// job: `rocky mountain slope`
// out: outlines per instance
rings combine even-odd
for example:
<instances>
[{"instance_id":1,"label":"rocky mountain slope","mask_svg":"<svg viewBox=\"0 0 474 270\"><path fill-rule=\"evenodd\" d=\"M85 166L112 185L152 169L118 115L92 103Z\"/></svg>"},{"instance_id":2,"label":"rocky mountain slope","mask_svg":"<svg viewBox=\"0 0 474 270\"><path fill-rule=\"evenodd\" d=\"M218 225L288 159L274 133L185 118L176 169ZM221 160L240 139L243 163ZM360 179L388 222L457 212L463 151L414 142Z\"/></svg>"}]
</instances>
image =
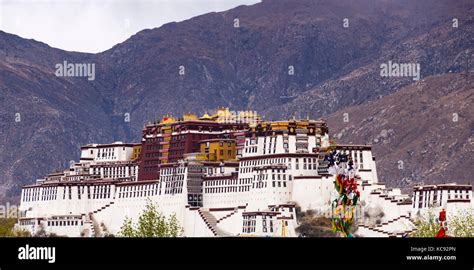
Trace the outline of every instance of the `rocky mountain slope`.
<instances>
[{"instance_id":1,"label":"rocky mountain slope","mask_svg":"<svg viewBox=\"0 0 474 270\"><path fill-rule=\"evenodd\" d=\"M471 183L472 167L472 159L474 152L474 106L474 72L458 74L447 74L428 77L422 81L405 87L395 93L381 99L346 108L328 116L330 131L336 140L346 143L365 144L373 145L380 180L393 187L399 187L403 189L409 189L413 184L420 183L428 184L450 182Z\"/></svg>"}]
</instances>

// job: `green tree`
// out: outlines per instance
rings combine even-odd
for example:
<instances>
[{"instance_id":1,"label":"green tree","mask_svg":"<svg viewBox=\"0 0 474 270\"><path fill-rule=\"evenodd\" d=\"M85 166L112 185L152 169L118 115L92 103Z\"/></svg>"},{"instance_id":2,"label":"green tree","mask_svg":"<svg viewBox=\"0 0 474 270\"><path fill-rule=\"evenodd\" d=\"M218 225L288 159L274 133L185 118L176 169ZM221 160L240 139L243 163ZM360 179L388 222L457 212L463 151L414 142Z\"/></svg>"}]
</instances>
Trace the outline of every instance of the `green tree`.
<instances>
[{"instance_id":1,"label":"green tree","mask_svg":"<svg viewBox=\"0 0 474 270\"><path fill-rule=\"evenodd\" d=\"M424 215L420 215L415 222L415 230L409 235L412 237L435 237L439 229L439 226L436 221L436 216L433 211L434 210L429 209Z\"/></svg>"},{"instance_id":2,"label":"green tree","mask_svg":"<svg viewBox=\"0 0 474 270\"><path fill-rule=\"evenodd\" d=\"M460 211L454 216L449 217L449 220L447 221L448 225L447 224L448 230L448 235L450 235L456 237L474 237L474 217L471 213L473 212L471 211Z\"/></svg>"},{"instance_id":3,"label":"green tree","mask_svg":"<svg viewBox=\"0 0 474 270\"><path fill-rule=\"evenodd\" d=\"M127 217L126 217L119 233L120 236L129 237L135 237L135 229L133 228L133 224L131 219Z\"/></svg>"},{"instance_id":4,"label":"green tree","mask_svg":"<svg viewBox=\"0 0 474 270\"><path fill-rule=\"evenodd\" d=\"M125 237L176 237L181 236L182 230L175 215L174 214L168 218L165 217L159 213L155 205L149 199L144 210L139 217L137 224L134 224L130 218L126 217L120 231L119 235Z\"/></svg>"},{"instance_id":5,"label":"green tree","mask_svg":"<svg viewBox=\"0 0 474 270\"><path fill-rule=\"evenodd\" d=\"M13 235L13 230L15 223L15 219L11 218L1 218L0 221L0 237L12 237Z\"/></svg>"},{"instance_id":6,"label":"green tree","mask_svg":"<svg viewBox=\"0 0 474 270\"><path fill-rule=\"evenodd\" d=\"M179 225L179 223L177 219L175 214L173 214L169 219L168 223L169 225L169 236L172 237L177 237L181 235L182 229Z\"/></svg>"},{"instance_id":7,"label":"green tree","mask_svg":"<svg viewBox=\"0 0 474 270\"><path fill-rule=\"evenodd\" d=\"M0 237L28 237L32 235L27 231L22 229L18 229L14 227L17 221L15 218L0 218Z\"/></svg>"},{"instance_id":8,"label":"green tree","mask_svg":"<svg viewBox=\"0 0 474 270\"><path fill-rule=\"evenodd\" d=\"M461 211L454 215L449 215L447 218L447 227L448 229L446 233L448 236L457 237L474 237L474 217L471 213L473 211ZM435 237L440 227L433 209L429 209L424 215L418 217L417 221L415 223L415 230L409 235L412 237Z\"/></svg>"}]
</instances>

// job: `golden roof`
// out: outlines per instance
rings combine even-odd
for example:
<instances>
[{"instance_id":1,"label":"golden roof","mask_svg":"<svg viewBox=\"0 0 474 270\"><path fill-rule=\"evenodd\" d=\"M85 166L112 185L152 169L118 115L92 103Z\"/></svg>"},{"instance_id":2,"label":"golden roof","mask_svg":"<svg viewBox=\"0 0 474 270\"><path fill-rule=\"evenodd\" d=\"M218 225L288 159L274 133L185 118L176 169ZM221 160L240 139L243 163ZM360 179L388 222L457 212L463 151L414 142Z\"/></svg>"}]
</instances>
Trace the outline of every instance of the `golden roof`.
<instances>
[{"instance_id":1,"label":"golden roof","mask_svg":"<svg viewBox=\"0 0 474 270\"><path fill-rule=\"evenodd\" d=\"M204 120L211 119L213 118L206 112L207 113L203 113L205 114L198 119L200 119Z\"/></svg>"}]
</instances>

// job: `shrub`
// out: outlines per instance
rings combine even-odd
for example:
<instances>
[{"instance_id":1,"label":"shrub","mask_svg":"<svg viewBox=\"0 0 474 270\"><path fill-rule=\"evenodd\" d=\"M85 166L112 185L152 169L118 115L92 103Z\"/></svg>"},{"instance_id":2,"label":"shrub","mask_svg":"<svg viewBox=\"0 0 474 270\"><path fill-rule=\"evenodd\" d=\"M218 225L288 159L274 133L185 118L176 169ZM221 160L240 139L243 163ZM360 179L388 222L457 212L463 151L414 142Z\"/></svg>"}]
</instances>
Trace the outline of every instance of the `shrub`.
<instances>
[{"instance_id":1,"label":"shrub","mask_svg":"<svg viewBox=\"0 0 474 270\"><path fill-rule=\"evenodd\" d=\"M181 235L182 229L179 225L178 221L175 214L168 218L165 217L158 212L154 204L149 199L144 211L141 213L137 224L133 224L133 222L129 217L125 218L124 222L119 235L123 237L176 237Z\"/></svg>"}]
</instances>

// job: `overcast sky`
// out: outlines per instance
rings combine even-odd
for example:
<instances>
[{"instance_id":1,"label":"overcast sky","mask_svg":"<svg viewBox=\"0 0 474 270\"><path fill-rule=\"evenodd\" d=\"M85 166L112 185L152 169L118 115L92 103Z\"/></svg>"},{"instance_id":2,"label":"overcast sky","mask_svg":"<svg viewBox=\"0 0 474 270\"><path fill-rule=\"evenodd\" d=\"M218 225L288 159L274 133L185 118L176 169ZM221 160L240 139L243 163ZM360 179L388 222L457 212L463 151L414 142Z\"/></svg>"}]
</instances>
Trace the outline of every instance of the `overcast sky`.
<instances>
[{"instance_id":1,"label":"overcast sky","mask_svg":"<svg viewBox=\"0 0 474 270\"><path fill-rule=\"evenodd\" d=\"M44 42L53 47L71 51L88 52L100 52L110 48L116 44L122 42L140 30L158 27L169 22L186 20L192 17L214 11L224 11L240 5L250 5L261 1L258 0L95 0L0 0L0 30L18 35L24 38L31 38Z\"/></svg>"}]
</instances>

